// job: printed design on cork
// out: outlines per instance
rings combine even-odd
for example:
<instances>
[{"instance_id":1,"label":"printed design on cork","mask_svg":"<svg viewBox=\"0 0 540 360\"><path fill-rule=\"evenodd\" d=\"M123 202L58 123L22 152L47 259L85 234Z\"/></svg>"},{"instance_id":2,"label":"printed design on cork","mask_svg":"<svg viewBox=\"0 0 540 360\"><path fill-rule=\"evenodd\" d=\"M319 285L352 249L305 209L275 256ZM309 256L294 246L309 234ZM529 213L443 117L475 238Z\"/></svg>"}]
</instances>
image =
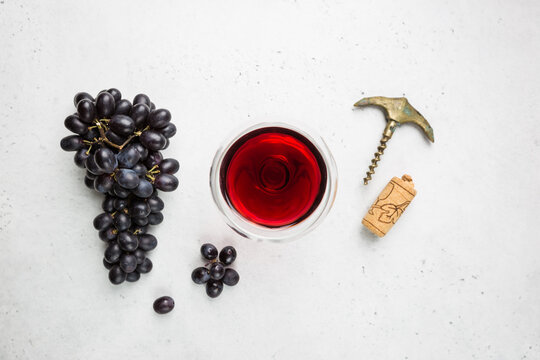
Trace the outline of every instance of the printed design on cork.
<instances>
[{"instance_id":1,"label":"printed design on cork","mask_svg":"<svg viewBox=\"0 0 540 360\"><path fill-rule=\"evenodd\" d=\"M394 183L390 182L389 184L379 196L376 201L371 207L368 212L371 215L376 216L378 212L378 221L388 224L395 224L397 220L401 215L410 203L410 201L406 201L400 204L396 204L392 203L386 201L390 196L394 190Z\"/></svg>"}]
</instances>

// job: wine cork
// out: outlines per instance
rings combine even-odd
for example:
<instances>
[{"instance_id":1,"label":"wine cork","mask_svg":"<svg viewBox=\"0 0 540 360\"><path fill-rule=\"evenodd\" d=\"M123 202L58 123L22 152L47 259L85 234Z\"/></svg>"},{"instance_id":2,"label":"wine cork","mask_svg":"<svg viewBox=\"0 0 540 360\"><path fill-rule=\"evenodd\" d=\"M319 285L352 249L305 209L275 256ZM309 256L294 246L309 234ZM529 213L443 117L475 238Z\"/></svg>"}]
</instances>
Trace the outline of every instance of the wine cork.
<instances>
[{"instance_id":1,"label":"wine cork","mask_svg":"<svg viewBox=\"0 0 540 360\"><path fill-rule=\"evenodd\" d=\"M391 180L385 187L362 220L362 224L368 228L371 232L382 238L393 226L413 199L416 193L412 179L409 175L403 175L401 179L394 177Z\"/></svg>"}]
</instances>

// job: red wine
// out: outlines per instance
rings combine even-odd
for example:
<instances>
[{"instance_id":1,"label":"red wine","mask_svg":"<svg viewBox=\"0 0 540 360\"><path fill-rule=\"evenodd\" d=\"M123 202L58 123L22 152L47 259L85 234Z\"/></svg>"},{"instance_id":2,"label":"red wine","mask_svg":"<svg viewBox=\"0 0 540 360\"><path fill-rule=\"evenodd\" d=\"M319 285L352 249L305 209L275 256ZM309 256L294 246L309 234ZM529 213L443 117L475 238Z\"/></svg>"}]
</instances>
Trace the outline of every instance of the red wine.
<instances>
[{"instance_id":1,"label":"red wine","mask_svg":"<svg viewBox=\"0 0 540 360\"><path fill-rule=\"evenodd\" d=\"M220 171L220 185L229 203L241 216L255 223L269 227L279 227L298 223L310 215L320 203L325 191L327 179L327 169L320 152L306 137L292 130L279 127L267 127L255 130L241 137L230 147L225 156Z\"/></svg>"}]
</instances>

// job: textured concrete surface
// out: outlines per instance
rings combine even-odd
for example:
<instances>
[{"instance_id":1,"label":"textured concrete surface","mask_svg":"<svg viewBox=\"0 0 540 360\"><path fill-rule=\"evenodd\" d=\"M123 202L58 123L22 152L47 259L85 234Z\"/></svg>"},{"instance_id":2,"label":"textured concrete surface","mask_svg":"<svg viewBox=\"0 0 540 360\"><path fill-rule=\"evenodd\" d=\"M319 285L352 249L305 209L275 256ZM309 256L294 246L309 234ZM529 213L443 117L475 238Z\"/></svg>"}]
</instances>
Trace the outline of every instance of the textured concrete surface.
<instances>
[{"instance_id":1,"label":"textured concrete surface","mask_svg":"<svg viewBox=\"0 0 540 360\"><path fill-rule=\"evenodd\" d=\"M214 1L0 1L0 242L0 359L10 359L379 359L540 359L540 244L538 236L540 145L538 126L540 30L538 1ZM72 96L79 90L93 92L117 86L127 98L146 91L158 106L169 108L180 131L165 154L181 160L180 190L166 195L165 222L154 231L160 243L153 255L154 270L138 283L113 287L101 263L103 246L90 222L100 212L100 197L83 187L83 173L72 164L72 155L59 150L65 116L73 111ZM230 129L263 121L305 122L324 136L337 161L340 178L335 206L321 226L300 240L285 244L260 243L239 238L223 223L211 199L207 176L214 152ZM352 110L352 104L365 95L405 96L429 120L435 131L435 144L430 144L414 126L402 126L393 137L370 185L364 188L362 179L384 128L383 115L376 109ZM389 235L379 241L361 228L361 218L389 178L411 173L419 194ZM237 246L240 283L212 301L190 279L190 271L201 263L197 248L206 241ZM176 298L176 309L167 316L157 316L151 308L154 298L167 294Z\"/></svg>"}]
</instances>

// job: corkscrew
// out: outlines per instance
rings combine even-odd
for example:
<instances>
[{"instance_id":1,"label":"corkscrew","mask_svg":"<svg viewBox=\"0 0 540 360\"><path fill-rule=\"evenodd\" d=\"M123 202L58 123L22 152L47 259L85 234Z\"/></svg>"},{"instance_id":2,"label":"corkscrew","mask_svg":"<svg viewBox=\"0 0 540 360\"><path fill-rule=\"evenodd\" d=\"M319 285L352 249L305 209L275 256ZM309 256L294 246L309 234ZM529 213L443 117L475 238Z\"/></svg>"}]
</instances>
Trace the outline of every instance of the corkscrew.
<instances>
[{"instance_id":1,"label":"corkscrew","mask_svg":"<svg viewBox=\"0 0 540 360\"><path fill-rule=\"evenodd\" d=\"M434 138L433 129L425 118L409 103L407 99L403 97L399 98L388 98L380 97L368 97L360 100L354 104L355 107L374 106L382 108L384 112L387 122L386 128L384 129L381 140L373 159L371 160L371 164L364 180L365 186L371 180L381 156L386 148L386 144L390 139L395 131L401 124L408 123L413 123L419 126L424 132L430 141L434 143Z\"/></svg>"}]
</instances>

